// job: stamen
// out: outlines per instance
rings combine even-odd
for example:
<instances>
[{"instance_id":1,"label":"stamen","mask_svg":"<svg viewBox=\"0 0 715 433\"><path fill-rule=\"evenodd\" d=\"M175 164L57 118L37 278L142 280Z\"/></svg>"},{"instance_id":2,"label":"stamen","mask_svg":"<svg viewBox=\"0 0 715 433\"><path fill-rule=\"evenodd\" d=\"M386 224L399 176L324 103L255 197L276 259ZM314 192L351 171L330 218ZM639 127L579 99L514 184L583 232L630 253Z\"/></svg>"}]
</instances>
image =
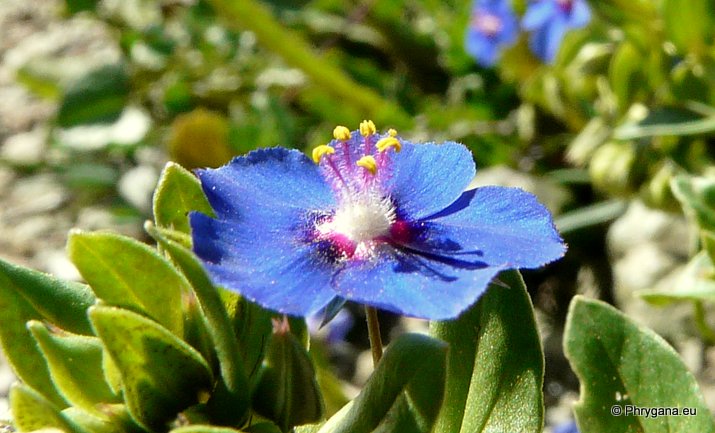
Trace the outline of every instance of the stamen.
<instances>
[{"instance_id":1,"label":"stamen","mask_svg":"<svg viewBox=\"0 0 715 433\"><path fill-rule=\"evenodd\" d=\"M350 131L347 127L338 125L340 126L336 126L333 132L333 135L336 140L346 141L350 139L351 137Z\"/></svg>"},{"instance_id":2,"label":"stamen","mask_svg":"<svg viewBox=\"0 0 715 433\"><path fill-rule=\"evenodd\" d=\"M401 144L399 140L393 136L389 136L379 140L376 144L376 146L379 152L384 152L390 148L394 147L396 152L399 152L401 149Z\"/></svg>"},{"instance_id":3,"label":"stamen","mask_svg":"<svg viewBox=\"0 0 715 433\"><path fill-rule=\"evenodd\" d=\"M398 133L397 132L395 129L391 128L387 132L390 137L396 137Z\"/></svg>"},{"instance_id":4,"label":"stamen","mask_svg":"<svg viewBox=\"0 0 715 433\"><path fill-rule=\"evenodd\" d=\"M376 127L374 123L370 120L364 120L364 121L360 123L359 130L361 134L363 137L367 137L373 135L376 131Z\"/></svg>"},{"instance_id":5,"label":"stamen","mask_svg":"<svg viewBox=\"0 0 715 433\"><path fill-rule=\"evenodd\" d=\"M328 145L319 145L314 148L312 152L312 158L315 163L319 164L323 156L327 154L335 154L335 149Z\"/></svg>"},{"instance_id":6,"label":"stamen","mask_svg":"<svg viewBox=\"0 0 715 433\"><path fill-rule=\"evenodd\" d=\"M370 155L367 155L360 158L356 163L357 165L366 169L373 175L377 172L377 165L376 161L374 157Z\"/></svg>"}]
</instances>

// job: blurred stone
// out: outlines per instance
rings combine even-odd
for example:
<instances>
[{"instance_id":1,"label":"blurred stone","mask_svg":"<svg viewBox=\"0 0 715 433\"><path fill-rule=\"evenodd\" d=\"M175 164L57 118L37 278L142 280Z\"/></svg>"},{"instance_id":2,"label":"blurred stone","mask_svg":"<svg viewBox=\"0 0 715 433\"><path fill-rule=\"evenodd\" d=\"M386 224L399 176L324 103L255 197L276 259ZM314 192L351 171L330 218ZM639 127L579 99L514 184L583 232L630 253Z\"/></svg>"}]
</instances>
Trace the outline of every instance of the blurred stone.
<instances>
[{"instance_id":1,"label":"blurred stone","mask_svg":"<svg viewBox=\"0 0 715 433\"><path fill-rule=\"evenodd\" d=\"M6 139L0 149L0 159L14 165L25 166L29 166L36 165L42 162L48 132L45 127L39 126L30 131L13 135Z\"/></svg>"},{"instance_id":2,"label":"blurred stone","mask_svg":"<svg viewBox=\"0 0 715 433\"><path fill-rule=\"evenodd\" d=\"M152 198L152 194L158 180L158 171L153 167L144 165L140 165L129 170L120 178L118 188L120 195L138 209L147 212L151 210Z\"/></svg>"},{"instance_id":3,"label":"blurred stone","mask_svg":"<svg viewBox=\"0 0 715 433\"><path fill-rule=\"evenodd\" d=\"M12 169L4 166L0 166L0 198L10 192L14 180L16 176Z\"/></svg>"},{"instance_id":4,"label":"blurred stone","mask_svg":"<svg viewBox=\"0 0 715 433\"><path fill-rule=\"evenodd\" d=\"M129 145L137 143L146 135L151 125L151 120L145 112L137 108L129 107L122 112L121 116L116 122L109 124L83 125L61 130L57 134L57 138L63 145L74 149L86 151L101 149L111 144L120 145Z\"/></svg>"},{"instance_id":5,"label":"blurred stone","mask_svg":"<svg viewBox=\"0 0 715 433\"><path fill-rule=\"evenodd\" d=\"M664 250L673 255L686 257L689 253L689 229L685 219L681 216L653 209L648 207L640 201L632 201L626 212L612 224L608 234L609 251L617 258L622 256L635 245L653 241L662 246Z\"/></svg>"},{"instance_id":6,"label":"blurred stone","mask_svg":"<svg viewBox=\"0 0 715 433\"><path fill-rule=\"evenodd\" d=\"M0 211L5 218L17 218L32 214L36 214L53 210L58 208L64 204L69 197L68 193L55 176L51 174L40 174L35 176L19 179L16 181L5 205L5 209Z\"/></svg>"},{"instance_id":7,"label":"blurred stone","mask_svg":"<svg viewBox=\"0 0 715 433\"><path fill-rule=\"evenodd\" d=\"M692 316L692 305L688 303L675 303L662 307L653 306L634 294L638 291L655 289L667 291L676 289L679 278L687 258L688 244L688 227L684 218L649 208L639 201L633 201L623 215L613 223L607 236L608 249L613 263L614 295L617 306L627 315L671 341L677 341L696 334Z\"/></svg>"}]
</instances>

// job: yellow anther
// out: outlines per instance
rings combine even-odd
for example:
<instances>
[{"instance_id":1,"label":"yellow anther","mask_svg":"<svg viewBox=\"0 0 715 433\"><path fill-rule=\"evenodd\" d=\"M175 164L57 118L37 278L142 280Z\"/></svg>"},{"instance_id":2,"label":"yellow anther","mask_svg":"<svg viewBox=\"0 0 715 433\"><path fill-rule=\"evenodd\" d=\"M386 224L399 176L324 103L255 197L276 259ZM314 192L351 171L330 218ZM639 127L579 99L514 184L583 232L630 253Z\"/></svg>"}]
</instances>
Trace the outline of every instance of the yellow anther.
<instances>
[{"instance_id":1,"label":"yellow anther","mask_svg":"<svg viewBox=\"0 0 715 433\"><path fill-rule=\"evenodd\" d=\"M371 135L375 133L376 132L376 128L374 123L370 120L364 120L364 121L360 123L359 130L362 136L366 137Z\"/></svg>"},{"instance_id":2,"label":"yellow anther","mask_svg":"<svg viewBox=\"0 0 715 433\"><path fill-rule=\"evenodd\" d=\"M344 141L349 140L351 136L350 132L348 128L344 126L336 126L333 132L333 135L335 139Z\"/></svg>"},{"instance_id":3,"label":"yellow anther","mask_svg":"<svg viewBox=\"0 0 715 433\"><path fill-rule=\"evenodd\" d=\"M390 137L396 137L397 135L397 131L395 129L391 128L387 132Z\"/></svg>"},{"instance_id":4,"label":"yellow anther","mask_svg":"<svg viewBox=\"0 0 715 433\"><path fill-rule=\"evenodd\" d=\"M328 145L319 145L314 148L312 152L312 158L315 163L319 164L322 157L326 154L331 154L335 153L334 148Z\"/></svg>"},{"instance_id":5,"label":"yellow anther","mask_svg":"<svg viewBox=\"0 0 715 433\"><path fill-rule=\"evenodd\" d=\"M367 155L360 158L356 163L357 165L366 169L373 175L377 172L377 165L376 161L374 157L370 155Z\"/></svg>"},{"instance_id":6,"label":"yellow anther","mask_svg":"<svg viewBox=\"0 0 715 433\"><path fill-rule=\"evenodd\" d=\"M399 140L393 136L388 136L377 141L376 146L379 152L384 152L390 148L394 147L396 152L399 152L401 149L401 144Z\"/></svg>"}]
</instances>

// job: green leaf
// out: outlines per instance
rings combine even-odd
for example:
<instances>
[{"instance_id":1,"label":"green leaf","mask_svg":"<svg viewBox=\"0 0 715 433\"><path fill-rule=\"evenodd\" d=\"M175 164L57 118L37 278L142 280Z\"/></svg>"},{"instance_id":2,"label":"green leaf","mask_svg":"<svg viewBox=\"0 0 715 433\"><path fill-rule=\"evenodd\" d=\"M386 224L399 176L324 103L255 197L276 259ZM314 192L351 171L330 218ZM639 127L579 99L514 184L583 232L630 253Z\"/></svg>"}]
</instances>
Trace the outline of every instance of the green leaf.
<instances>
[{"instance_id":1,"label":"green leaf","mask_svg":"<svg viewBox=\"0 0 715 433\"><path fill-rule=\"evenodd\" d=\"M322 400L316 379L316 375L310 357L301 343L289 330L286 318L273 334L265 357L263 369L255 391L254 407L258 413L275 422L284 432L294 426L317 421L321 418L323 411Z\"/></svg>"},{"instance_id":2,"label":"green leaf","mask_svg":"<svg viewBox=\"0 0 715 433\"><path fill-rule=\"evenodd\" d=\"M197 211L212 216L213 212L201 188L200 183L196 177L176 163L168 162L164 169L157 185L153 200L153 208L155 223L160 227L168 228L186 233L190 232L188 217L189 211Z\"/></svg>"},{"instance_id":3,"label":"green leaf","mask_svg":"<svg viewBox=\"0 0 715 433\"><path fill-rule=\"evenodd\" d=\"M271 337L272 329L271 318L275 316L274 313L246 300L236 293L224 291L223 296L225 305L236 334L241 355L249 378L254 378L259 370L260 365ZM290 331L294 331L292 325Z\"/></svg>"},{"instance_id":4,"label":"green leaf","mask_svg":"<svg viewBox=\"0 0 715 433\"><path fill-rule=\"evenodd\" d=\"M219 384L214 396L208 403L210 411L213 407L214 416L229 416L221 422L237 424L245 420L250 404L250 389L248 379L248 373L244 365L237 338L232 324L217 287L213 285L208 275L191 251L178 243L165 237L156 227L149 223L144 226L147 231L168 253L190 282L207 324L209 333L213 341L220 365L222 380Z\"/></svg>"},{"instance_id":5,"label":"green leaf","mask_svg":"<svg viewBox=\"0 0 715 433\"><path fill-rule=\"evenodd\" d=\"M51 379L47 363L25 324L31 320L42 320L42 315L26 300L16 291L14 285L4 273L0 273L0 315L2 319L2 326L0 326L0 340L4 354L18 377L25 383L39 392L54 405L63 409L67 404L58 392Z\"/></svg>"},{"instance_id":6,"label":"green leaf","mask_svg":"<svg viewBox=\"0 0 715 433\"><path fill-rule=\"evenodd\" d=\"M360 394L320 428L319 433L361 433L378 432L425 433L433 431L433 427L442 402L445 389L445 379L447 351L447 344L424 335L412 334L404 334L390 345Z\"/></svg>"},{"instance_id":7,"label":"green leaf","mask_svg":"<svg viewBox=\"0 0 715 433\"><path fill-rule=\"evenodd\" d=\"M99 0L65 0L65 3L68 13L73 15L79 12L86 11L95 11L98 1Z\"/></svg>"},{"instance_id":8,"label":"green leaf","mask_svg":"<svg viewBox=\"0 0 715 433\"><path fill-rule=\"evenodd\" d=\"M30 432L38 430L51 428L59 430L66 433L83 433L85 432L72 423L64 416L60 413L60 409L36 391L25 385L21 384L14 384L10 391L10 407L12 412L14 424L18 431L23 432Z\"/></svg>"},{"instance_id":9,"label":"green leaf","mask_svg":"<svg viewBox=\"0 0 715 433\"><path fill-rule=\"evenodd\" d=\"M61 412L62 416L81 428L88 432L95 433L145 433L145 431L132 420L124 405L117 404L113 405L101 405L101 415L98 416L96 412L90 413L76 407L69 407Z\"/></svg>"},{"instance_id":10,"label":"green leaf","mask_svg":"<svg viewBox=\"0 0 715 433\"><path fill-rule=\"evenodd\" d=\"M715 179L683 175L674 177L671 181L671 188L675 197L680 201L686 214L696 221L700 228L707 231L715 232Z\"/></svg>"},{"instance_id":11,"label":"green leaf","mask_svg":"<svg viewBox=\"0 0 715 433\"><path fill-rule=\"evenodd\" d=\"M682 54L692 52L700 54L712 40L714 23L713 16L715 12L711 0L664 0L663 7L663 16L666 34Z\"/></svg>"},{"instance_id":12,"label":"green leaf","mask_svg":"<svg viewBox=\"0 0 715 433\"><path fill-rule=\"evenodd\" d=\"M711 259L706 251L702 251L693 257L681 274L674 286L673 290L642 290L635 292L636 295L649 302L655 305L667 305L673 302L680 301L715 301L715 280L713 280L715 268Z\"/></svg>"},{"instance_id":13,"label":"green leaf","mask_svg":"<svg viewBox=\"0 0 715 433\"><path fill-rule=\"evenodd\" d=\"M74 282L60 280L48 274L14 265L4 261L0 260L0 283L19 294L41 314L42 318L62 328L75 333L89 335L93 332L85 311L94 304L95 299L88 286Z\"/></svg>"},{"instance_id":14,"label":"green leaf","mask_svg":"<svg viewBox=\"0 0 715 433\"><path fill-rule=\"evenodd\" d=\"M517 270L500 273L499 280L507 286L492 284L480 300L456 320L431 323L431 334L449 343L445 402L436 424L435 433L518 432L541 432L543 425L543 412L542 389L544 369L544 360L531 302L522 279Z\"/></svg>"},{"instance_id":15,"label":"green leaf","mask_svg":"<svg viewBox=\"0 0 715 433\"><path fill-rule=\"evenodd\" d=\"M686 368L676 352L659 336L652 331L639 325L614 308L603 302L578 296L573 299L568 314L564 338L565 353L581 383L581 397L574 410L581 433L658 432L715 432L715 425L694 378ZM633 406L640 408L692 408L697 410L697 416L640 416L628 415L626 411ZM612 414L614 406L623 411L617 417Z\"/></svg>"},{"instance_id":16,"label":"green leaf","mask_svg":"<svg viewBox=\"0 0 715 433\"><path fill-rule=\"evenodd\" d=\"M209 367L201 355L170 332L153 321L133 312L115 307L95 306L90 309L90 317L97 333L121 374L125 401L133 418L144 427L161 430L166 427L166 423L176 418L179 412L199 402L201 395L206 394L213 388L213 378Z\"/></svg>"},{"instance_id":17,"label":"green leaf","mask_svg":"<svg viewBox=\"0 0 715 433\"><path fill-rule=\"evenodd\" d=\"M154 249L131 238L107 232L83 232L74 230L70 234L67 248L69 257L92 288L96 295L106 303L143 312L179 336L183 336L182 293L189 290L187 282L170 263Z\"/></svg>"},{"instance_id":18,"label":"green leaf","mask_svg":"<svg viewBox=\"0 0 715 433\"><path fill-rule=\"evenodd\" d=\"M96 410L96 404L103 403L120 402L119 398L114 394L105 381L102 369L102 346L98 338L72 334L58 330L51 333L46 326L37 321L31 321L27 325L47 361L52 379L60 393L73 405L78 406L91 411Z\"/></svg>"},{"instance_id":19,"label":"green leaf","mask_svg":"<svg viewBox=\"0 0 715 433\"><path fill-rule=\"evenodd\" d=\"M643 119L635 123L626 123L616 128L614 132L614 138L620 140L628 140L661 136L678 136L699 135L712 133L715 129L715 116L709 116L704 117L700 114L687 110L671 107L664 107L662 108L653 110Z\"/></svg>"},{"instance_id":20,"label":"green leaf","mask_svg":"<svg viewBox=\"0 0 715 433\"><path fill-rule=\"evenodd\" d=\"M614 93L618 100L620 109L623 111L627 110L630 106L636 91L643 87L642 69L644 60L642 55L634 43L627 40L619 45L612 58L609 70L609 79Z\"/></svg>"},{"instance_id":21,"label":"green leaf","mask_svg":"<svg viewBox=\"0 0 715 433\"><path fill-rule=\"evenodd\" d=\"M170 433L240 433L241 431L226 427L221 427L209 425L189 425L187 426L179 427L171 430Z\"/></svg>"},{"instance_id":22,"label":"green leaf","mask_svg":"<svg viewBox=\"0 0 715 433\"><path fill-rule=\"evenodd\" d=\"M57 122L60 127L70 127L83 124L112 122L118 119L127 103L130 90L130 80L126 67L120 64L115 65L105 65L91 71L73 82L64 93L57 115Z\"/></svg>"}]
</instances>

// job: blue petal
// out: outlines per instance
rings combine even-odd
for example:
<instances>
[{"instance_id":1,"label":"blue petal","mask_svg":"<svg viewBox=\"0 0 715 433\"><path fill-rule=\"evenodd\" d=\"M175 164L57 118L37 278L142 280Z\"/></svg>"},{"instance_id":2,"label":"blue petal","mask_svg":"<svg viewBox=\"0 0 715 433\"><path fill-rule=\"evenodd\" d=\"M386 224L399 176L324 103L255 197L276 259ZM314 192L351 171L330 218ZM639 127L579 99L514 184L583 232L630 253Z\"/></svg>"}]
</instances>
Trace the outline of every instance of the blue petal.
<instances>
[{"instance_id":1,"label":"blue petal","mask_svg":"<svg viewBox=\"0 0 715 433\"><path fill-rule=\"evenodd\" d=\"M404 141L402 151L393 155L393 164L391 177L385 181L387 190L397 206L402 218L414 220L430 215L448 206L458 198L473 178L476 170L470 151L463 145L453 142L448 142L438 145L433 143L415 144Z\"/></svg>"},{"instance_id":2,"label":"blue petal","mask_svg":"<svg viewBox=\"0 0 715 433\"><path fill-rule=\"evenodd\" d=\"M267 308L288 314L304 316L314 313L330 302L336 296L329 287L331 278L335 270L335 265L329 258L324 256L320 244L304 242L300 237L299 215L288 216L268 225L265 221L234 221L216 220L199 213L191 213L190 218L195 253L204 261L204 265L215 283L242 294L246 298Z\"/></svg>"},{"instance_id":3,"label":"blue petal","mask_svg":"<svg viewBox=\"0 0 715 433\"><path fill-rule=\"evenodd\" d=\"M321 175L317 166L299 151L282 148L258 149L244 156L235 158L228 164L217 169L196 170L204 191L212 207L220 219L236 219L281 217L286 209L320 209L325 210L334 208L334 200L331 190Z\"/></svg>"},{"instance_id":4,"label":"blue petal","mask_svg":"<svg viewBox=\"0 0 715 433\"><path fill-rule=\"evenodd\" d=\"M496 61L498 52L496 48L496 43L488 38L476 32L473 32L467 36L466 47L467 52L475 58L480 65L487 67L493 66Z\"/></svg>"},{"instance_id":5,"label":"blue petal","mask_svg":"<svg viewBox=\"0 0 715 433\"><path fill-rule=\"evenodd\" d=\"M407 246L422 251L432 251L437 254L472 260L477 258L489 266L500 266L506 268L535 268L562 257L566 248L554 226L549 211L539 203L534 195L516 188L488 186L466 192L454 205L422 222L423 234Z\"/></svg>"},{"instance_id":6,"label":"blue petal","mask_svg":"<svg viewBox=\"0 0 715 433\"><path fill-rule=\"evenodd\" d=\"M573 8L569 17L568 27L573 28L579 28L584 26L588 24L591 18L591 12L589 7L587 3L583 1L576 0L573 4Z\"/></svg>"},{"instance_id":7,"label":"blue petal","mask_svg":"<svg viewBox=\"0 0 715 433\"><path fill-rule=\"evenodd\" d=\"M556 8L558 8L554 0L541 0L539 1L530 3L526 12L522 20L522 27L528 31L534 30L544 25L557 12Z\"/></svg>"},{"instance_id":8,"label":"blue petal","mask_svg":"<svg viewBox=\"0 0 715 433\"><path fill-rule=\"evenodd\" d=\"M340 272L335 279L334 288L339 295L347 299L404 315L433 320L440 320L454 318L471 305L484 293L490 281L503 268L486 266L478 262L462 262L439 257L413 253L383 244L376 259L352 264Z\"/></svg>"},{"instance_id":9,"label":"blue petal","mask_svg":"<svg viewBox=\"0 0 715 433\"><path fill-rule=\"evenodd\" d=\"M546 27L546 43L545 47L544 60L551 63L555 58L559 48L567 29L566 16L559 15Z\"/></svg>"}]
</instances>

